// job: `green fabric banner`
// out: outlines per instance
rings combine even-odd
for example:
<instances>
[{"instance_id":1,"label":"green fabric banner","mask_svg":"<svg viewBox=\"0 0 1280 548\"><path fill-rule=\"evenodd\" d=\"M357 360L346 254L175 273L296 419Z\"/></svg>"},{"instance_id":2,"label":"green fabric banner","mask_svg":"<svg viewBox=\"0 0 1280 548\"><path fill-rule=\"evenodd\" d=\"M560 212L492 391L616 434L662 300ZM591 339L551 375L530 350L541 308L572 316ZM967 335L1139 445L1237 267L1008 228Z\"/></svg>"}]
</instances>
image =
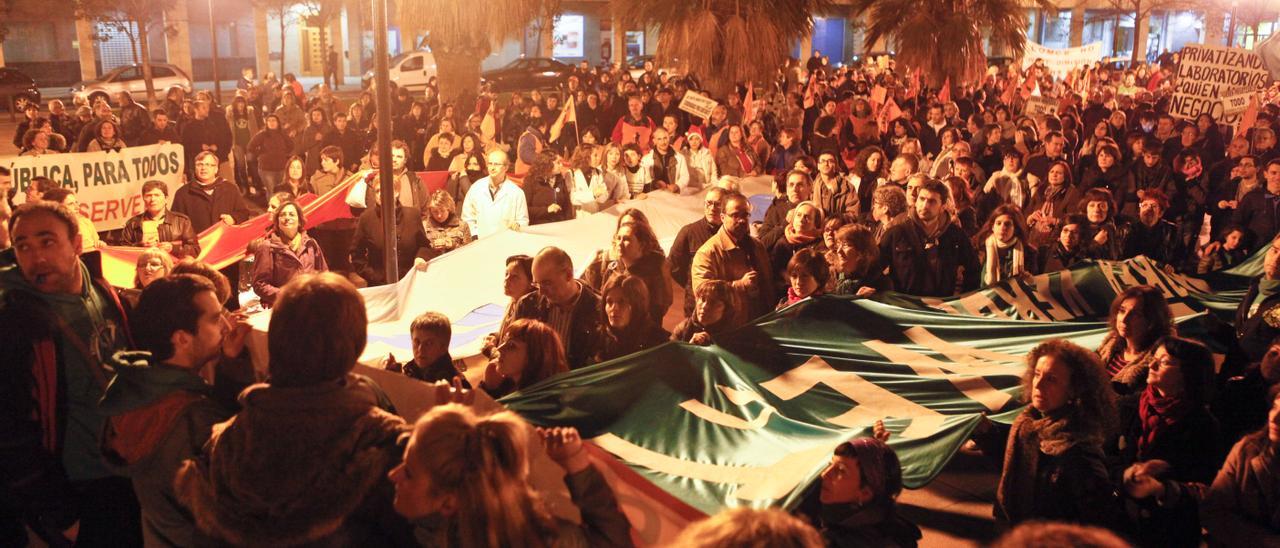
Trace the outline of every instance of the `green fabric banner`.
<instances>
[{"instance_id":1,"label":"green fabric banner","mask_svg":"<svg viewBox=\"0 0 1280 548\"><path fill-rule=\"evenodd\" d=\"M1095 349L1107 332L1106 320L1112 299L1127 287L1152 284L1165 292L1183 335L1201 337L1213 322L1230 319L1252 276L1261 272L1261 253L1234 269L1197 278L1168 273L1144 256L1120 262L1087 262L1071 270L1006 281L952 299L930 299L890 293L871 300L827 296L803 301L726 335L709 347L673 343L555 377L501 401L537 425L571 425L659 488L707 515L735 506L795 506L826 465L836 444L867 434L876 420L883 420L893 434L889 442L901 457L905 485L920 488L937 475L984 415L1009 422L1022 406L1020 383L1026 353L1046 338L1064 338Z\"/></svg>"}]
</instances>

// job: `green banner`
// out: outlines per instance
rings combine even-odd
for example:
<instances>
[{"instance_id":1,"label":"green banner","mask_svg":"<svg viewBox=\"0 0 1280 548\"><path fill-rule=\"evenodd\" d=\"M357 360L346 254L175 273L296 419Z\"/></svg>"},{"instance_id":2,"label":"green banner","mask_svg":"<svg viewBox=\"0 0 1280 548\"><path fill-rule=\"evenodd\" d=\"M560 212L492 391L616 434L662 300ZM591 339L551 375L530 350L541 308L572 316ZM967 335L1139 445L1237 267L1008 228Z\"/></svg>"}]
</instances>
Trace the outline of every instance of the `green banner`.
<instances>
[{"instance_id":1,"label":"green banner","mask_svg":"<svg viewBox=\"0 0 1280 548\"><path fill-rule=\"evenodd\" d=\"M1202 336L1210 322L1229 319L1250 281L1260 270L1262 252L1238 267L1198 278L1170 273L1143 256L1120 262L1087 262L1071 270L1008 281L951 299L930 299L890 293L873 300L836 297L812 298L770 315L720 338L717 345L706 347L672 343L549 379L501 402L538 425L571 425L661 489L708 515L730 506L794 506L826 465L836 444L870 433L871 424L882 419L893 434L889 442L902 459L905 485L916 489L937 475L984 415L1009 421L1021 407L1019 384L1026 354L1043 339L1064 338L1095 349L1105 335L1110 301L1128 286L1153 285L1165 292L1183 335Z\"/></svg>"}]
</instances>

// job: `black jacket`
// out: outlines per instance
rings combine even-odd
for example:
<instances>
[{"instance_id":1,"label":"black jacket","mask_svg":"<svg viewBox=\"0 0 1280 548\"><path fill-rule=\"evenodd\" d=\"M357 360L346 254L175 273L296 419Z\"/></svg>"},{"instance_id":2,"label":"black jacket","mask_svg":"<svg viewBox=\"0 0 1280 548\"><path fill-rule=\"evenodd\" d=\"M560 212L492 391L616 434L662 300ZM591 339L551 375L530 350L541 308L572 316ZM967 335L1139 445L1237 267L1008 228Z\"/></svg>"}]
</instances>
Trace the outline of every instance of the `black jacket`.
<instances>
[{"instance_id":1,"label":"black jacket","mask_svg":"<svg viewBox=\"0 0 1280 548\"><path fill-rule=\"evenodd\" d=\"M157 225L157 235L160 242L176 242L171 253L178 258L197 257L201 250L196 233L193 228L190 218L181 213L170 211L165 211L164 220ZM117 245L134 246L143 246L143 236L142 223L146 216L145 212L134 216L127 220L121 232Z\"/></svg>"},{"instance_id":2,"label":"black jacket","mask_svg":"<svg viewBox=\"0 0 1280 548\"><path fill-rule=\"evenodd\" d=\"M220 162L226 162L231 149L232 141L232 136L230 128L224 116L210 116L204 120L192 119L182 130L182 142L187 158L187 165L189 170L193 170L195 156L201 152L204 145L213 145L217 147L215 154Z\"/></svg>"},{"instance_id":3,"label":"black jacket","mask_svg":"<svg viewBox=\"0 0 1280 548\"><path fill-rule=\"evenodd\" d=\"M879 244L881 260L887 263L894 290L908 295L946 297L977 288L981 277L980 266L970 240L956 223L949 224L935 241L929 241L923 225L913 216L909 221L893 226L886 231Z\"/></svg>"},{"instance_id":4,"label":"black jacket","mask_svg":"<svg viewBox=\"0 0 1280 548\"><path fill-rule=\"evenodd\" d=\"M576 281L580 286L580 294L571 314L569 341L561 341L565 348L569 369L575 369L590 365L592 359L599 354L603 330L600 314L600 298L587 284ZM533 291L520 299L515 305L513 319L531 319L548 323L553 305L540 291Z\"/></svg>"},{"instance_id":5,"label":"black jacket","mask_svg":"<svg viewBox=\"0 0 1280 548\"><path fill-rule=\"evenodd\" d=\"M194 181L181 186L175 191L171 209L188 217L195 232L200 233L218 222L223 214L230 215L238 224L247 220L252 216L252 211L235 184L219 178L213 185L212 195L207 193Z\"/></svg>"},{"instance_id":6,"label":"black jacket","mask_svg":"<svg viewBox=\"0 0 1280 548\"><path fill-rule=\"evenodd\" d=\"M398 280L386 280L384 265L386 248L386 241L383 229L382 207L378 204L365 210L359 217L350 253L352 268L372 286L393 283ZM416 257L426 258L430 251L430 244L427 240L418 210L414 208L399 206L396 211L397 241L397 261L399 274L403 276L414 264Z\"/></svg>"},{"instance_id":7,"label":"black jacket","mask_svg":"<svg viewBox=\"0 0 1280 548\"><path fill-rule=\"evenodd\" d=\"M1275 236L1280 226L1280 196L1271 195L1264 188L1260 187L1249 192L1240 199L1232 219L1234 223L1247 227L1250 235L1253 248L1261 248Z\"/></svg>"},{"instance_id":8,"label":"black jacket","mask_svg":"<svg viewBox=\"0 0 1280 548\"><path fill-rule=\"evenodd\" d=\"M575 211L570 199L570 192L563 177L557 175L541 181L525 180L524 189L530 224L535 225L573 219L575 215ZM560 206L560 211L551 214L548 209L552 204Z\"/></svg>"},{"instance_id":9,"label":"black jacket","mask_svg":"<svg viewBox=\"0 0 1280 548\"><path fill-rule=\"evenodd\" d=\"M1264 356L1273 338L1280 334L1280 294L1272 295L1265 298L1254 314L1248 314L1253 302L1259 291L1259 279L1255 279L1251 283L1247 292L1237 308L1234 324L1237 342L1249 362L1257 362Z\"/></svg>"}]
</instances>

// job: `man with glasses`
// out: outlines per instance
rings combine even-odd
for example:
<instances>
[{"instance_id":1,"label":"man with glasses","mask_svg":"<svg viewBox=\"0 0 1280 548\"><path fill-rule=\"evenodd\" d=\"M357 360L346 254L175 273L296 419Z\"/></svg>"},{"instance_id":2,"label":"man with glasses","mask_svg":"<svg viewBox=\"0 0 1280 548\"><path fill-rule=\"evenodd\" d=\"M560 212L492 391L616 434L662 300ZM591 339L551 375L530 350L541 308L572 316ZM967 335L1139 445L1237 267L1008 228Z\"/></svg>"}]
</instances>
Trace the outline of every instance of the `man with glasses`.
<instances>
[{"instance_id":1,"label":"man with glasses","mask_svg":"<svg viewBox=\"0 0 1280 548\"><path fill-rule=\"evenodd\" d=\"M823 211L825 217L838 216L846 213L850 213L856 216L860 207L860 200L857 192L848 177L839 172L836 153L827 151L820 154L818 161L818 174L815 178L812 185L812 199Z\"/></svg>"},{"instance_id":2,"label":"man with glasses","mask_svg":"<svg viewBox=\"0 0 1280 548\"><path fill-rule=\"evenodd\" d=\"M479 238L507 229L518 231L529 225L528 208L524 192L515 184L508 179L509 159L504 151L496 150L489 153L486 159L487 163L488 176L472 184L464 199L461 216L462 221L467 223L471 234Z\"/></svg>"},{"instance_id":3,"label":"man with glasses","mask_svg":"<svg viewBox=\"0 0 1280 548\"><path fill-rule=\"evenodd\" d=\"M1264 183L1256 188L1243 195L1234 214L1233 222L1248 229L1254 242L1270 241L1277 233L1280 226L1280 159L1273 159L1268 162L1263 173ZM1242 167L1248 161L1256 161L1252 156L1246 156L1240 159ZM1253 174L1258 171L1253 169Z\"/></svg>"},{"instance_id":4,"label":"man with glasses","mask_svg":"<svg viewBox=\"0 0 1280 548\"><path fill-rule=\"evenodd\" d=\"M724 198L724 221L719 231L702 245L693 259L691 271L692 289L696 292L699 286L711 280L721 280L727 282L737 296L738 310L734 311L735 325L740 325L772 310L778 298L775 288L769 254L761 242L750 234L751 205L746 197L737 192L728 192Z\"/></svg>"},{"instance_id":5,"label":"man with glasses","mask_svg":"<svg viewBox=\"0 0 1280 548\"><path fill-rule=\"evenodd\" d=\"M684 311L686 317L690 317L694 309L694 297L690 277L690 270L694 256L702 245L720 230L722 222L724 189L720 187L712 187L706 193L704 200L704 217L688 224L680 229L669 252L668 263L672 278L684 288Z\"/></svg>"},{"instance_id":6,"label":"man with glasses","mask_svg":"<svg viewBox=\"0 0 1280 548\"><path fill-rule=\"evenodd\" d=\"M575 278L571 259L565 251L555 247L545 247L535 256L532 263L532 273L535 290L516 301L513 319L531 319L546 323L559 335L570 369L575 369L590 365L591 358L598 353L602 332L600 309L600 297L589 287Z\"/></svg>"},{"instance_id":7,"label":"man with glasses","mask_svg":"<svg viewBox=\"0 0 1280 548\"><path fill-rule=\"evenodd\" d=\"M220 177L218 173L220 163L217 155L211 151L203 151L195 156L194 178L175 192L171 209L190 218L194 230L198 234L220 221L230 225L243 222L250 217L251 211L236 185Z\"/></svg>"}]
</instances>

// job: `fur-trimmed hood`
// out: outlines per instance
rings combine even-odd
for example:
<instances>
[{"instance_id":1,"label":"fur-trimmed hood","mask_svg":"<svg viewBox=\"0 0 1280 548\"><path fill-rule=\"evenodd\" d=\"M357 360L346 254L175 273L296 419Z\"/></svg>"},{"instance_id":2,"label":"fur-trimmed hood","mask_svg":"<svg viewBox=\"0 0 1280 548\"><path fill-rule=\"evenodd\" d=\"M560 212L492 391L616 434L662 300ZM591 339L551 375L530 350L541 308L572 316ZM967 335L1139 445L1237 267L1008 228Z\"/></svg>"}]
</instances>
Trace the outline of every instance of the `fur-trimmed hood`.
<instances>
[{"instance_id":1,"label":"fur-trimmed hood","mask_svg":"<svg viewBox=\"0 0 1280 548\"><path fill-rule=\"evenodd\" d=\"M228 421L215 426L204 456L184 462L175 479L176 496L192 511L202 532L234 545L289 546L316 542L336 536L390 469L399 461L398 437L409 429L403 419L377 408L375 396L349 376L341 382L303 387L252 386L241 395L242 411Z\"/></svg>"}]
</instances>

